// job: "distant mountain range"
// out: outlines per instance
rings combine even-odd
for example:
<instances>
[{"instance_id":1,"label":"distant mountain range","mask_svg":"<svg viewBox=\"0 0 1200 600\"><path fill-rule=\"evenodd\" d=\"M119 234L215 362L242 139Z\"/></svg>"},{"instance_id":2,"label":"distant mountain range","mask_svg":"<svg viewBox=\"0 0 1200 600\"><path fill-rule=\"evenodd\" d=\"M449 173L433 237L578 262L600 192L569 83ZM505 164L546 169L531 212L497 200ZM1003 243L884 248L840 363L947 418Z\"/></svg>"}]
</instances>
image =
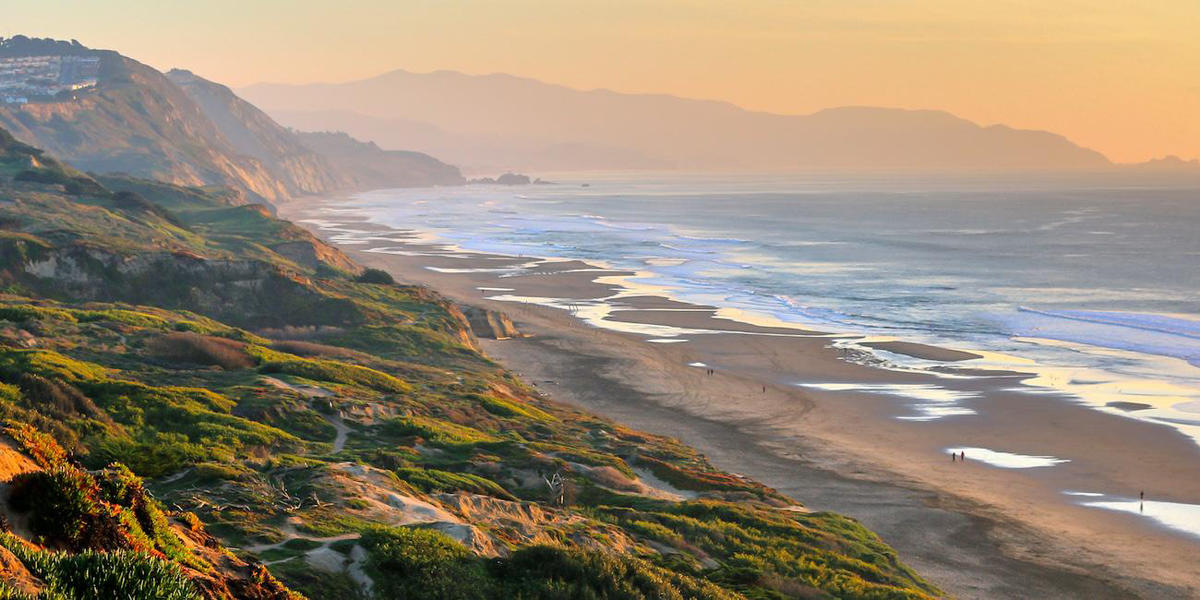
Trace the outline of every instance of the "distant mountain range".
<instances>
[{"instance_id":1,"label":"distant mountain range","mask_svg":"<svg viewBox=\"0 0 1200 600\"><path fill-rule=\"evenodd\" d=\"M98 56L99 70L95 85L69 94L20 102L0 101L0 127L9 130L17 139L42 148L84 170L102 173L121 172L182 185L230 187L243 193L247 200L277 203L296 196L356 188L366 180L375 188L464 183L456 168L419 153L395 154L376 149L377 157L356 149L353 161L342 155L325 155L302 142L297 135L274 122L269 116L235 95L230 89L179 69L166 74L112 51L88 49L76 43L18 37L0 41L0 56ZM396 168L382 174L377 170L377 161L387 161ZM360 173L358 165L371 165Z\"/></svg>"},{"instance_id":2,"label":"distant mountain range","mask_svg":"<svg viewBox=\"0 0 1200 600\"><path fill-rule=\"evenodd\" d=\"M1105 156L1047 132L1018 130L1000 125L982 127L944 112L855 107L831 109L800 117L748 111L727 103L664 96L578 90L505 75L474 76L444 71L421 75L398 70L375 78L342 84L254 85L237 92L179 68L165 74L113 51L88 49L78 43L19 37L0 40L0 63L35 60L43 84L52 70L63 68L51 94L31 98L0 96L0 127L87 172L128 174L183 185L228 187L241 193L244 200L277 203L302 195L371 188L465 184L457 163L475 172L638 169L773 170L1113 170ZM1149 174L1200 173L1200 164L1171 157L1118 169ZM19 80L19 69L0 68L0 88L42 89Z\"/></svg>"},{"instance_id":3,"label":"distant mountain range","mask_svg":"<svg viewBox=\"0 0 1200 600\"><path fill-rule=\"evenodd\" d=\"M411 148L433 154L460 165L480 169L574 169L653 168L752 170L1059 170L1104 169L1113 165L1105 156L1053 133L1015 129L1003 125L981 126L942 111L855 107L832 108L808 115L792 116L749 111L725 102L695 100L663 95L624 94L605 90L582 91L508 75L477 76L447 71L421 74L398 70L374 78L338 84L282 85L257 83L238 92L282 123L299 129L338 129L388 148Z\"/></svg>"}]
</instances>

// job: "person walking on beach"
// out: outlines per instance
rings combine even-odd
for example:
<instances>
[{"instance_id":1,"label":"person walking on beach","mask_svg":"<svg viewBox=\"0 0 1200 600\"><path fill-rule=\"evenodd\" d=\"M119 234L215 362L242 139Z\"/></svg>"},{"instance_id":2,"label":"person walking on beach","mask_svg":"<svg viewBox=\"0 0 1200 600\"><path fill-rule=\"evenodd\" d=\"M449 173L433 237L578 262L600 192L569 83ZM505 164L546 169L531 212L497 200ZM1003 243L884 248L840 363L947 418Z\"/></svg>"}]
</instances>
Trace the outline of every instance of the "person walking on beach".
<instances>
[{"instance_id":1,"label":"person walking on beach","mask_svg":"<svg viewBox=\"0 0 1200 600\"><path fill-rule=\"evenodd\" d=\"M957 453L952 451L951 454L952 462L956 462L957 460Z\"/></svg>"}]
</instances>

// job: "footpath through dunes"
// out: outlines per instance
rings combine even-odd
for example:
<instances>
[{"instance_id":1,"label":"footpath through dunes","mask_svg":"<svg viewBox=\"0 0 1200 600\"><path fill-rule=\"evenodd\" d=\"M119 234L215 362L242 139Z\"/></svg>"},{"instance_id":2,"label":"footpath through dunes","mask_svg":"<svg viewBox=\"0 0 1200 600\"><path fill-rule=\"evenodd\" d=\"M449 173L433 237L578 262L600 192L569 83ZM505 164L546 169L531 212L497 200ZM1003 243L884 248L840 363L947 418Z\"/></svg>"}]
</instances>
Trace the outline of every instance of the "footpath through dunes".
<instances>
[{"instance_id":1,"label":"footpath through dunes","mask_svg":"<svg viewBox=\"0 0 1200 600\"><path fill-rule=\"evenodd\" d=\"M18 583L26 593L67 598L414 598L673 598L727 600L768 597L929 599L941 595L871 531L836 513L813 511L753 479L721 471L691 447L556 402L479 351L480 342L459 306L427 288L398 283L362 267L300 227L273 217L261 207L231 205L222 193L130 178L86 176L0 135L0 356L0 413L9 456L3 503L12 530L0 536L0 565L19 576L0 575L0 597L9 597ZM475 319L496 337L510 337L512 324L484 314Z\"/></svg>"},{"instance_id":2,"label":"footpath through dunes","mask_svg":"<svg viewBox=\"0 0 1200 600\"><path fill-rule=\"evenodd\" d=\"M929 374L880 370L841 360L833 339L816 332L732 322L708 308L645 297L644 290L624 291L619 275L580 264L452 251L413 240L412 232L392 232L342 212L326 212L318 204L293 209L289 215L338 242L360 262L392 271L399 279L427 284L458 300L508 313L526 338L482 342L487 353L522 373L550 397L692 444L724 469L750 475L814 507L848 513L885 536L910 563L956 597L1190 598L1200 592L1192 558L1198 541L1147 519L1086 506L1065 492L1092 491L1117 495L1144 487L1170 491L1179 502L1200 502L1188 461L1177 458L1196 454L1191 441L1155 426L1094 411L1062 399L1016 391L1022 376L1011 372L982 372L948 383ZM975 460L951 465L945 448L967 447L1020 451L1071 460L1045 469L1002 469ZM889 343L888 350L930 356L970 368L964 352ZM947 408L969 409L976 419L940 418ZM1096 444L1096 439L1122 439L1119 445Z\"/></svg>"}]
</instances>

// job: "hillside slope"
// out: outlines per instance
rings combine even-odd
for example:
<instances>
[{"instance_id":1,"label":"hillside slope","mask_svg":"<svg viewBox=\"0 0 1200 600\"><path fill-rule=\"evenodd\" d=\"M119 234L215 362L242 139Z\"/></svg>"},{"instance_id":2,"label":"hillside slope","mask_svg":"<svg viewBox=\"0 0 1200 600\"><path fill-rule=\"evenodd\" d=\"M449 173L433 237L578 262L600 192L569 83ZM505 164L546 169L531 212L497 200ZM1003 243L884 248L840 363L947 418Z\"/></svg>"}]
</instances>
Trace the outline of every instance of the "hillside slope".
<instances>
[{"instance_id":1,"label":"hillside slope","mask_svg":"<svg viewBox=\"0 0 1200 600\"><path fill-rule=\"evenodd\" d=\"M199 107L238 154L256 159L275 177L284 183L290 195L317 194L349 187L351 183L322 156L301 144L293 135L252 105L239 98L227 87L204 79L186 70L174 69L166 73L167 78L182 89Z\"/></svg>"},{"instance_id":2,"label":"hillside slope","mask_svg":"<svg viewBox=\"0 0 1200 600\"><path fill-rule=\"evenodd\" d=\"M466 182L458 168L444 163L429 155L413 151L383 150L373 143L359 141L342 132L309 132L293 131L300 143L324 156L341 173L348 179L348 186L357 189L366 189L439 185L459 185Z\"/></svg>"},{"instance_id":3,"label":"hillside slope","mask_svg":"<svg viewBox=\"0 0 1200 600\"><path fill-rule=\"evenodd\" d=\"M630 598L928 598L938 593L897 560L896 553L858 523L835 514L812 512L756 482L715 470L701 455L676 441L643 433L552 403L478 351L467 320L458 308L426 289L390 283L383 273L363 273L340 252L257 206L235 206L208 191L125 177L90 178L5 135L0 135L0 408L7 438L0 439L1 507L10 532L0 534L0 597L282 598Z\"/></svg>"},{"instance_id":4,"label":"hillside slope","mask_svg":"<svg viewBox=\"0 0 1200 600\"><path fill-rule=\"evenodd\" d=\"M184 185L221 185L242 190L255 199L278 201L288 197L288 185L274 176L259 160L238 154L196 103L158 71L112 51L94 50L59 42L57 52L99 57L100 64L97 84L70 97L24 104L0 104L0 124L16 137L64 158L84 171L123 172ZM7 53L43 54L53 49L44 40L7 39L4 46Z\"/></svg>"},{"instance_id":5,"label":"hillside slope","mask_svg":"<svg viewBox=\"0 0 1200 600\"><path fill-rule=\"evenodd\" d=\"M662 95L627 94L601 90L582 91L507 75L476 76L446 71L420 74L397 70L374 78L338 84L285 85L259 84L240 89L239 93L285 125L306 129L337 129L387 148L405 147L427 152L461 165L490 167L549 168L642 168L667 166L688 169L916 169L920 170L1091 169L1109 167L1108 159L1052 133L1019 130L1001 126L982 127L944 112L860 107L841 108L794 116L748 111L724 102L694 100Z\"/></svg>"}]
</instances>

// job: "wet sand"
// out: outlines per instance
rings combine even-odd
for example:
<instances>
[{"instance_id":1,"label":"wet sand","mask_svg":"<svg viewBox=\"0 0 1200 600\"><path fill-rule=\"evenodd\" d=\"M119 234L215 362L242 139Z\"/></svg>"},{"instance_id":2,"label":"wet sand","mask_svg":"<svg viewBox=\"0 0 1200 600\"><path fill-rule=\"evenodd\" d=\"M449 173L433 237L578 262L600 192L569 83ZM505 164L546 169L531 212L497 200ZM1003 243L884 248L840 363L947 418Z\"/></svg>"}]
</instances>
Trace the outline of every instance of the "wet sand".
<instances>
[{"instance_id":1,"label":"wet sand","mask_svg":"<svg viewBox=\"0 0 1200 600\"><path fill-rule=\"evenodd\" d=\"M978 354L912 342L894 341L886 342L865 342L860 345L927 360L947 362L954 362L982 358Z\"/></svg>"},{"instance_id":2,"label":"wet sand","mask_svg":"<svg viewBox=\"0 0 1200 600\"><path fill-rule=\"evenodd\" d=\"M730 321L711 309L640 294L618 299L624 309L607 317L628 326L665 325L706 332L680 335L681 343L646 343L653 336L597 329L572 316L571 311L587 316L599 300L622 290L613 280L579 262L541 263L521 276L505 277L491 269L529 262L521 258L437 254L437 249L409 243L399 255L366 251L380 246L401 247L396 241L341 246L359 262L389 270L401 280L429 285L453 299L506 312L530 338L484 342L484 350L556 398L638 428L680 438L708 455L718 467L752 476L815 509L836 511L858 518L898 549L903 559L952 596L969 598L1182 598L1200 596L1200 539L1160 527L1139 516L1080 506L1068 489L1134 498L1141 489L1158 500L1200 504L1200 451L1192 441L1169 429L1092 410L1062 396L1018 392L1020 377L1009 372L974 378L942 379L931 374L878 369L844 360L833 339L816 332ZM1000 469L972 460L951 463L945 449L959 445L1070 459L1069 463L1038 469ZM852 384L920 391L931 385L958 395L951 405L977 414L926 421L908 420L948 406L944 403L856 390ZM967 362L970 353L902 342L883 342L882 349L928 360ZM502 296L559 298L562 308L489 299ZM382 228L322 214L318 217L398 241ZM315 218L318 202L288 206L282 212L291 219ZM689 365L698 361L718 369L716 376ZM313 229L327 239L335 231Z\"/></svg>"}]
</instances>

